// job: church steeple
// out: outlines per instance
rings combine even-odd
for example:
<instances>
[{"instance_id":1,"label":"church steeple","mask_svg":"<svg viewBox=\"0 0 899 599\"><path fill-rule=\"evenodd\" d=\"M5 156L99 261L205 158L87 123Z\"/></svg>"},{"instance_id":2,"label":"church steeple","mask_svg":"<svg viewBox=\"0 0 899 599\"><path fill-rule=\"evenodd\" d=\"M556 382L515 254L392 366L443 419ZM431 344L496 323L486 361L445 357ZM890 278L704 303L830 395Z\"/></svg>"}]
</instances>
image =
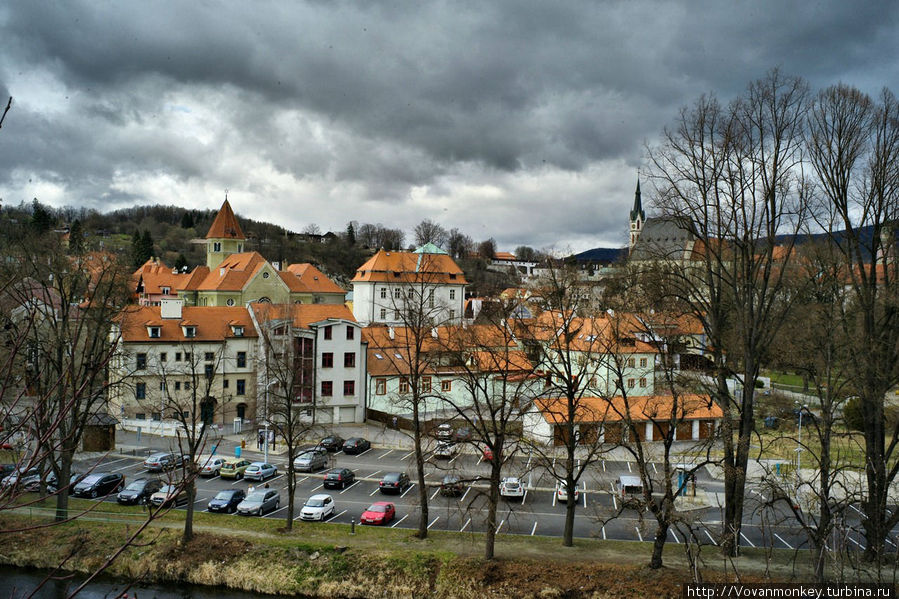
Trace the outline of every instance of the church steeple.
<instances>
[{"instance_id":1,"label":"church steeple","mask_svg":"<svg viewBox=\"0 0 899 599\"><path fill-rule=\"evenodd\" d=\"M642 207L641 195L639 178L638 177L635 193L634 205L630 213L629 248L632 251L641 232L646 219L645 213Z\"/></svg>"},{"instance_id":2,"label":"church steeple","mask_svg":"<svg viewBox=\"0 0 899 599\"><path fill-rule=\"evenodd\" d=\"M225 201L216 216L206 236L207 250L207 267L215 268L230 254L242 252L246 238L232 209L226 196Z\"/></svg>"}]
</instances>

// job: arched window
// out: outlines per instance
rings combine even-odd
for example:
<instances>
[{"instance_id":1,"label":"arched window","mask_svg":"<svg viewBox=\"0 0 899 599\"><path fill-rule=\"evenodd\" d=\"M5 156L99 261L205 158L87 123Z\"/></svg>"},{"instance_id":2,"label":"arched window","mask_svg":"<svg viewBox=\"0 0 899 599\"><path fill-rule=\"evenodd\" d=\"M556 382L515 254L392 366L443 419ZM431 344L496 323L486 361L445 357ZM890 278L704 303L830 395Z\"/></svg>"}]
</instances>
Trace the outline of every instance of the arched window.
<instances>
[{"instance_id":1,"label":"arched window","mask_svg":"<svg viewBox=\"0 0 899 599\"><path fill-rule=\"evenodd\" d=\"M263 297L256 300L260 303L272 303L269 297Z\"/></svg>"}]
</instances>

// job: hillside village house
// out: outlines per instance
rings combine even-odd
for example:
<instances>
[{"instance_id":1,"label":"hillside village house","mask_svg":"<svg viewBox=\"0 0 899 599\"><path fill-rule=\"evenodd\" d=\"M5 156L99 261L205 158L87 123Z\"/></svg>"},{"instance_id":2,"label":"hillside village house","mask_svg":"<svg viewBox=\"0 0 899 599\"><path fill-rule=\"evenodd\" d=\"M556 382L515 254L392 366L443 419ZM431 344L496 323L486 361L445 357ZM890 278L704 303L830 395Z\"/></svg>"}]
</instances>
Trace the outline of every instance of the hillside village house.
<instances>
[{"instance_id":1,"label":"hillside village house","mask_svg":"<svg viewBox=\"0 0 899 599\"><path fill-rule=\"evenodd\" d=\"M258 332L258 345L257 392L264 405L267 389L277 390L281 384L294 384L291 394L298 406L305 407L305 416L322 424L362 423L365 419L366 385L366 351L362 330L346 306L322 304L316 305L294 304L280 305L255 303L250 305L250 316ZM266 407L262 405L259 413L264 416Z\"/></svg>"},{"instance_id":2,"label":"hillside village house","mask_svg":"<svg viewBox=\"0 0 899 599\"><path fill-rule=\"evenodd\" d=\"M467 283L463 272L447 253L432 244L427 244L412 252L401 252L380 250L358 269L353 279L353 311L355 319L363 325L378 323L400 325L404 323L404 312L413 309L423 309L435 324L461 323L464 311L464 290Z\"/></svg>"},{"instance_id":3,"label":"hillside village house","mask_svg":"<svg viewBox=\"0 0 899 599\"><path fill-rule=\"evenodd\" d=\"M119 339L118 349L110 365L110 379L125 382L113 386L109 397L110 413L120 418L142 420L160 420L170 418L171 403L190 404L197 384L202 384L203 394L210 380L208 397L203 397L203 420L208 423L231 424L233 420L254 418L257 409L256 374L256 332L247 307L185 307L181 300L163 299L160 306L139 306L125 309L113 325L112 338Z\"/></svg>"}]
</instances>

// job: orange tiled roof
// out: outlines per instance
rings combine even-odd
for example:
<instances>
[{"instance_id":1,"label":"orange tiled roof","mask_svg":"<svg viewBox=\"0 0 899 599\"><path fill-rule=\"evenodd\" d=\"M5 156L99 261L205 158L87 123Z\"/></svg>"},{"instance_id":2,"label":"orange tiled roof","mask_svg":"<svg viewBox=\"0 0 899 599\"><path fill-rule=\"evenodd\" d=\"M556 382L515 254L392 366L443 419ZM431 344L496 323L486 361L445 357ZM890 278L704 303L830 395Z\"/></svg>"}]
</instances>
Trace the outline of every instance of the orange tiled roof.
<instances>
[{"instance_id":1,"label":"orange tiled roof","mask_svg":"<svg viewBox=\"0 0 899 599\"><path fill-rule=\"evenodd\" d=\"M673 406L674 397L670 395L654 395L652 396L616 396L611 398L585 397L579 400L575 414L575 420L582 423L620 421L629 417L631 421L642 422L653 420L669 420ZM707 396L695 394L677 396L677 419L682 420L713 419L723 418L723 410ZM568 416L568 401L564 398L542 398L535 401L535 405L542 415L545 421L551 425L565 423Z\"/></svg>"},{"instance_id":2,"label":"orange tiled roof","mask_svg":"<svg viewBox=\"0 0 899 599\"><path fill-rule=\"evenodd\" d=\"M498 252L500 251L494 253L494 260L515 261L516 259L515 254L508 252Z\"/></svg>"},{"instance_id":3,"label":"orange tiled roof","mask_svg":"<svg viewBox=\"0 0 899 599\"><path fill-rule=\"evenodd\" d=\"M215 238L236 239L246 239L241 229L238 221L231 208L227 198L215 218L206 236L207 239Z\"/></svg>"},{"instance_id":4,"label":"orange tiled roof","mask_svg":"<svg viewBox=\"0 0 899 599\"><path fill-rule=\"evenodd\" d=\"M285 281L291 287L291 291L295 291L293 286L294 280L300 285L296 290L300 292L319 293L325 293L346 294L345 290L336 284L323 273L313 265L308 263L287 265L286 271L279 273Z\"/></svg>"},{"instance_id":5,"label":"orange tiled roof","mask_svg":"<svg viewBox=\"0 0 899 599\"><path fill-rule=\"evenodd\" d=\"M256 332L247 309L243 307L183 307L181 318L161 319L160 306L144 306L125 309L119 316L123 341L128 342L143 342L168 343L222 341L235 336L231 327L231 322L244 327L244 337L256 337ZM196 326L196 337L185 338L181 326L183 325ZM147 330L147 326L161 326L160 338L150 338Z\"/></svg>"},{"instance_id":6,"label":"orange tiled roof","mask_svg":"<svg viewBox=\"0 0 899 599\"><path fill-rule=\"evenodd\" d=\"M191 277L191 273L182 273L174 272L162 262L157 259L151 258L132 274L132 280L134 280L136 285L138 281L143 280L144 293L155 294L162 294L161 287L168 287L173 294L179 289L184 289Z\"/></svg>"},{"instance_id":7,"label":"orange tiled roof","mask_svg":"<svg viewBox=\"0 0 899 599\"><path fill-rule=\"evenodd\" d=\"M338 319L356 322L350 310L344 304L271 304L254 302L249 305L259 322L266 322L286 318L292 318L294 327L308 329L312 323L320 322L329 319Z\"/></svg>"},{"instance_id":8,"label":"orange tiled roof","mask_svg":"<svg viewBox=\"0 0 899 599\"><path fill-rule=\"evenodd\" d=\"M217 267L210 270L204 279L196 286L196 290L205 291L219 290L224 291L241 291L258 270L268 263L262 255L255 251L228 255Z\"/></svg>"},{"instance_id":9,"label":"orange tiled roof","mask_svg":"<svg viewBox=\"0 0 899 599\"><path fill-rule=\"evenodd\" d=\"M658 353L658 348L637 338L637 334L644 331L645 327L637 321L633 314L604 315L588 318L564 315L560 312L547 310L532 319L519 323L519 334L530 336L539 341L550 343L558 349L566 347L566 341L559 335L567 331L567 347L574 351L597 353Z\"/></svg>"},{"instance_id":10,"label":"orange tiled roof","mask_svg":"<svg viewBox=\"0 0 899 599\"><path fill-rule=\"evenodd\" d=\"M456 284L463 285L467 283L463 272L450 256L445 254L423 254L380 250L358 269L352 281L357 282L384 282L430 284Z\"/></svg>"}]
</instances>

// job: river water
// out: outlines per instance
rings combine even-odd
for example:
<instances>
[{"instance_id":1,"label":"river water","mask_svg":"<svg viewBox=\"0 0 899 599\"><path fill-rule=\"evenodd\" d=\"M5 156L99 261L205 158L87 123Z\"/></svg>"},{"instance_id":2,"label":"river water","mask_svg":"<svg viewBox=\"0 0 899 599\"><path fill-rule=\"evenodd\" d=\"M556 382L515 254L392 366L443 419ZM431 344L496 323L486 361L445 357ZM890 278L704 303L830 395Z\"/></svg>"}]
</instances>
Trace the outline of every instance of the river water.
<instances>
[{"instance_id":1,"label":"river water","mask_svg":"<svg viewBox=\"0 0 899 599\"><path fill-rule=\"evenodd\" d=\"M274 597L269 595L235 591L229 589L182 584L166 583L168 584L137 584L127 589L129 599L247 599L259 597ZM46 571L19 568L0 565L0 599L20 599L29 596L47 575ZM93 582L78 595L78 599L110 599L120 596L129 584L110 577L102 577ZM72 579L49 581L33 596L40 599L63 599L83 581L85 577L76 577Z\"/></svg>"}]
</instances>

